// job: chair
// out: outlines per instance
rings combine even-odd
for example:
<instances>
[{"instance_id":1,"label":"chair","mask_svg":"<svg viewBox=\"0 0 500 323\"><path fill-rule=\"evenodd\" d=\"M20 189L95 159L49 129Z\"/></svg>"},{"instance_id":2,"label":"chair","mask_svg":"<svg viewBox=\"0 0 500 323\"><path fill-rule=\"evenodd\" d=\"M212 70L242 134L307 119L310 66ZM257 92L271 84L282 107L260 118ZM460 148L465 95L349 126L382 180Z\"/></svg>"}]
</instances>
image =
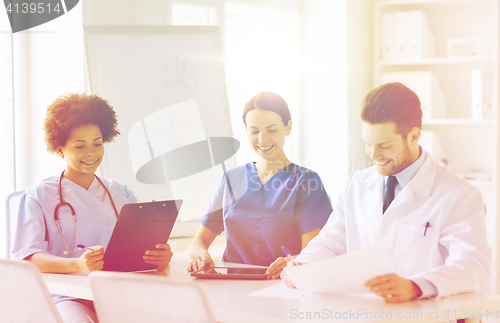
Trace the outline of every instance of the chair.
<instances>
[{"instance_id":1,"label":"chair","mask_svg":"<svg viewBox=\"0 0 500 323\"><path fill-rule=\"evenodd\" d=\"M202 323L215 322L207 301L201 289L191 281L172 281L169 277L155 275L130 273L102 272L94 271L89 276L94 298L94 305L100 323L132 323L139 322L158 323L173 322L180 323L195 322Z\"/></svg>"},{"instance_id":2,"label":"chair","mask_svg":"<svg viewBox=\"0 0 500 323\"><path fill-rule=\"evenodd\" d=\"M34 322L53 323L63 323L50 294L43 280L39 270L32 262L6 259L0 259L0 318L1 322L18 323Z\"/></svg>"},{"instance_id":3,"label":"chair","mask_svg":"<svg viewBox=\"0 0 500 323\"><path fill-rule=\"evenodd\" d=\"M11 229L13 226L19 207L21 197L24 193L24 191L15 191L8 196L6 202L6 210L5 214L6 218L6 258L9 259L11 250Z\"/></svg>"}]
</instances>

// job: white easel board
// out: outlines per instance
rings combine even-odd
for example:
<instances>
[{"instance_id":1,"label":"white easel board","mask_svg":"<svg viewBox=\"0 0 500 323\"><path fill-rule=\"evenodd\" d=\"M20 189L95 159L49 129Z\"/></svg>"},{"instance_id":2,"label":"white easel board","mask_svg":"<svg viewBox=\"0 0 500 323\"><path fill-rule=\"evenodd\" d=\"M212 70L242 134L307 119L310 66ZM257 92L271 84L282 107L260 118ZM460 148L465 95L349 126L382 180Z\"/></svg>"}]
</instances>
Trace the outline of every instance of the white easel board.
<instances>
[{"instance_id":1,"label":"white easel board","mask_svg":"<svg viewBox=\"0 0 500 323\"><path fill-rule=\"evenodd\" d=\"M209 198L223 173L221 165L202 172L164 184L146 184L138 181L132 163L134 154L142 154L151 148L145 147L139 151L130 151L130 143L129 132L132 127L142 122L149 116L167 108L195 100L206 137L232 137L220 42L220 27L176 26L84 26L84 33L89 92L100 96L109 101L118 115L118 128L122 134L107 146L106 155L100 169L101 175L106 178L110 178L128 186L141 201L181 198L185 201L179 216L180 221L191 220L191 229L186 232L177 224L174 228L173 236L192 235L193 226L198 226L197 222L193 221ZM225 162L228 169L235 166L236 162L234 156Z\"/></svg>"}]
</instances>

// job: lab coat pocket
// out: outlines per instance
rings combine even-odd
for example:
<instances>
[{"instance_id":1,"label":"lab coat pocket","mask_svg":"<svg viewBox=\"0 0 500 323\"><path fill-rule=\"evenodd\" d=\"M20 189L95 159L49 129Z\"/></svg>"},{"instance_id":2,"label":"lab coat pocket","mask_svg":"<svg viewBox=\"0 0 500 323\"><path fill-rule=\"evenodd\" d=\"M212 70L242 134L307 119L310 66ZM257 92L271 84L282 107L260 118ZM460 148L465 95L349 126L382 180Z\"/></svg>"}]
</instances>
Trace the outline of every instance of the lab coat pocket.
<instances>
[{"instance_id":1,"label":"lab coat pocket","mask_svg":"<svg viewBox=\"0 0 500 323\"><path fill-rule=\"evenodd\" d=\"M393 260L397 273L401 276L409 276L421 272L430 268L432 263L432 255L434 251L433 249L437 247L437 230L431 227L426 228L425 225L419 226L403 224L399 224L397 230L395 252Z\"/></svg>"}]
</instances>

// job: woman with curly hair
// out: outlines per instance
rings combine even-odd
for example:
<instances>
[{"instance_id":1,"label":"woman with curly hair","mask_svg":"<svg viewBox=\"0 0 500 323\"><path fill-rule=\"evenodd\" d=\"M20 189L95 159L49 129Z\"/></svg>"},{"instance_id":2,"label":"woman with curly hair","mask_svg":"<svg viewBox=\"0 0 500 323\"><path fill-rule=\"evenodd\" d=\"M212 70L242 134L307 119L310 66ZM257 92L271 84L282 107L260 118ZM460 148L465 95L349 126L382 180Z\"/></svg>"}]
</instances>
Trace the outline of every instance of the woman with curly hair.
<instances>
[{"instance_id":1,"label":"woman with curly hair","mask_svg":"<svg viewBox=\"0 0 500 323\"><path fill-rule=\"evenodd\" d=\"M48 108L44 125L45 139L48 151L59 155L66 163L66 169L60 174L43 180L27 190L21 200L12 243L11 258L32 261L42 272L61 273L86 273L104 268L103 256L118 216L119 211L124 204L137 202L136 197L127 187L114 181L97 177L95 173L104 156L104 143L110 142L119 134L115 112L107 101L95 95L77 94L67 94L56 99ZM97 322L92 302L61 295L52 295L64 322ZM157 265L159 270L164 270L173 255L167 243L157 245L157 250L147 251L144 257L146 263ZM90 246L86 249L78 248L78 244Z\"/></svg>"}]
</instances>

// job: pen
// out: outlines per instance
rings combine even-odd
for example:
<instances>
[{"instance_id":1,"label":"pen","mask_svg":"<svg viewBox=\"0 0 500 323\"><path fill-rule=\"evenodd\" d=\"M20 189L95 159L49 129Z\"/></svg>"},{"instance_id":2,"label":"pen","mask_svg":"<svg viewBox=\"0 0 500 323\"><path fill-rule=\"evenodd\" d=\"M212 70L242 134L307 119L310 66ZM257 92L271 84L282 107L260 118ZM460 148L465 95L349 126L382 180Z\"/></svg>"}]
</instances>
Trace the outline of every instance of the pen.
<instances>
[{"instance_id":1,"label":"pen","mask_svg":"<svg viewBox=\"0 0 500 323\"><path fill-rule=\"evenodd\" d=\"M298 264L296 262L293 258L289 250L284 246L281 247L284 252L289 259L291 261L295 264L294 265L298 266Z\"/></svg>"},{"instance_id":2,"label":"pen","mask_svg":"<svg viewBox=\"0 0 500 323\"><path fill-rule=\"evenodd\" d=\"M428 228L430 224L428 223L430 222L426 222L425 231L424 230L424 235L425 237Z\"/></svg>"},{"instance_id":3,"label":"pen","mask_svg":"<svg viewBox=\"0 0 500 323\"><path fill-rule=\"evenodd\" d=\"M82 244L77 244L75 247L78 249L81 249L94 250Z\"/></svg>"},{"instance_id":4,"label":"pen","mask_svg":"<svg viewBox=\"0 0 500 323\"><path fill-rule=\"evenodd\" d=\"M90 250L94 250L82 244L78 244L75 246L75 250L69 251L64 251L65 256L66 255L79 250L85 249Z\"/></svg>"}]
</instances>

